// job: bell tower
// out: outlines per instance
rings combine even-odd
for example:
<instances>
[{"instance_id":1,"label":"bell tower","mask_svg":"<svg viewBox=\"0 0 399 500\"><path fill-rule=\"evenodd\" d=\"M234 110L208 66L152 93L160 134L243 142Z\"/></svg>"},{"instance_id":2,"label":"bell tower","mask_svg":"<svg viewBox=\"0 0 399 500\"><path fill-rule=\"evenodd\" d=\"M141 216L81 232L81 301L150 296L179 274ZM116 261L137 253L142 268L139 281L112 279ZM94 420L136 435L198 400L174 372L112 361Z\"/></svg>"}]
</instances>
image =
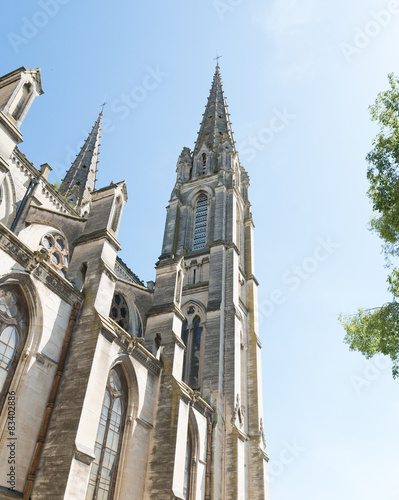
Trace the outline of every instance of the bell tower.
<instances>
[{"instance_id":1,"label":"bell tower","mask_svg":"<svg viewBox=\"0 0 399 500\"><path fill-rule=\"evenodd\" d=\"M180 411L183 396L177 397L174 385L202 400L211 408L211 446L206 463L206 475L204 500L228 498L259 500L268 499L268 479L262 409L261 345L258 326L257 285L254 268L253 233L254 227L248 194L249 182L248 174L240 163L234 140L219 67L217 66L194 150L184 147L177 161L177 179L168 205L162 252L158 262L153 312L147 323L147 342L152 340L168 315L171 335L169 339L163 339L165 369L162 376L170 378L161 382L160 409L163 397L170 404L181 405L171 414L159 413L154 435L154 447L162 443L161 435L157 439L157 427L171 429L173 424L169 420ZM180 454L187 457L189 427L179 428L179 420L176 416L176 434L169 436L172 444L183 443ZM155 459L150 464L150 481L154 487L161 471ZM190 493L179 497L175 492L176 497L190 499Z\"/></svg>"}]
</instances>

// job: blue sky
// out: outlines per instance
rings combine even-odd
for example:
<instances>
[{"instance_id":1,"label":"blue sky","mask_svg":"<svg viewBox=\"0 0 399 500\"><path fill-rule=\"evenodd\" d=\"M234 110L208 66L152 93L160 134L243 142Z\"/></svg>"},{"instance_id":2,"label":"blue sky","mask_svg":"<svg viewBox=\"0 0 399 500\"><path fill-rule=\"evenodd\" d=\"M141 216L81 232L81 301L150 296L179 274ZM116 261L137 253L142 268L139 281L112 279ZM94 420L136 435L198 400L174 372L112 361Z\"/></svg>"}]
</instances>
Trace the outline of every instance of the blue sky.
<instances>
[{"instance_id":1,"label":"blue sky","mask_svg":"<svg viewBox=\"0 0 399 500\"><path fill-rule=\"evenodd\" d=\"M25 140L20 149L38 166L46 161L54 168L50 181L60 180L97 117L105 95L107 103L97 186L126 179L129 197L119 235L123 248L120 256L144 280L155 279L154 265L160 253L167 203L174 184L176 159L184 146L193 147L214 72L216 50L222 55L220 66L240 158L251 178L251 199L255 224L256 259L263 349L263 386L267 451L270 457L271 500L375 500L397 500L399 445L398 432L399 382L391 379L389 360L381 359L366 361L359 353L351 353L343 343L344 332L337 320L339 312L352 313L360 306L374 307L387 301L384 262L377 236L366 230L372 209L365 195L367 188L365 158L377 129L367 110L379 91L388 88L387 73L398 73L399 9L398 1L322 0L231 0L118 2L62 0L24 1L3 6L0 67L2 75L20 66L41 68L45 94L34 103L22 127Z\"/></svg>"}]
</instances>

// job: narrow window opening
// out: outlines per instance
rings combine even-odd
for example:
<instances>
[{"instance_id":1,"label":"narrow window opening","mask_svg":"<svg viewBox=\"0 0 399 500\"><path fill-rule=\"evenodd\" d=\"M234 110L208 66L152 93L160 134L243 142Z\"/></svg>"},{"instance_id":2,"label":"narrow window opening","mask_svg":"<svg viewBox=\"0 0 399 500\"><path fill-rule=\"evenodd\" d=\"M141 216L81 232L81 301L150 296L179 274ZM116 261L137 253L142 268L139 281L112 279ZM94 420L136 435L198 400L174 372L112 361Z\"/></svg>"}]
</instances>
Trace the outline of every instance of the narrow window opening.
<instances>
[{"instance_id":1,"label":"narrow window opening","mask_svg":"<svg viewBox=\"0 0 399 500\"><path fill-rule=\"evenodd\" d=\"M196 250L204 248L206 244L207 217L208 209L208 199L206 195L201 195L198 199L196 207L194 233L193 250Z\"/></svg>"},{"instance_id":2,"label":"narrow window opening","mask_svg":"<svg viewBox=\"0 0 399 500\"><path fill-rule=\"evenodd\" d=\"M21 95L17 104L14 109L12 113L12 117L16 120L18 120L21 116L26 105L29 99L32 87L30 83L25 83L22 88Z\"/></svg>"},{"instance_id":3,"label":"narrow window opening","mask_svg":"<svg viewBox=\"0 0 399 500\"><path fill-rule=\"evenodd\" d=\"M191 388L199 390L199 372L200 364L201 346L202 328L200 319L197 315L190 326L188 326L188 320L185 321L182 326L182 334L181 336L182 340L186 346L183 363L183 381L188 384Z\"/></svg>"},{"instance_id":4,"label":"narrow window opening","mask_svg":"<svg viewBox=\"0 0 399 500\"><path fill-rule=\"evenodd\" d=\"M191 429L189 427L188 432L186 446L185 466L184 473L183 499L184 500L189 500L190 496L191 482L191 467L193 460L193 442L191 433Z\"/></svg>"},{"instance_id":5,"label":"narrow window opening","mask_svg":"<svg viewBox=\"0 0 399 500\"><path fill-rule=\"evenodd\" d=\"M205 153L203 153L202 156L202 174L205 174L206 173L207 163L207 157Z\"/></svg>"},{"instance_id":6,"label":"narrow window opening","mask_svg":"<svg viewBox=\"0 0 399 500\"><path fill-rule=\"evenodd\" d=\"M110 372L106 388L95 445L95 459L91 466L88 489L86 495L86 500L92 500L96 499L107 500L111 500L113 497L115 486L123 432L127 403L127 388L125 378L121 369L118 365Z\"/></svg>"},{"instance_id":7,"label":"narrow window opening","mask_svg":"<svg viewBox=\"0 0 399 500\"><path fill-rule=\"evenodd\" d=\"M119 221L122 208L122 200L120 196L117 199L116 203L115 210L111 226L111 230L114 232L116 232L119 224Z\"/></svg>"}]
</instances>

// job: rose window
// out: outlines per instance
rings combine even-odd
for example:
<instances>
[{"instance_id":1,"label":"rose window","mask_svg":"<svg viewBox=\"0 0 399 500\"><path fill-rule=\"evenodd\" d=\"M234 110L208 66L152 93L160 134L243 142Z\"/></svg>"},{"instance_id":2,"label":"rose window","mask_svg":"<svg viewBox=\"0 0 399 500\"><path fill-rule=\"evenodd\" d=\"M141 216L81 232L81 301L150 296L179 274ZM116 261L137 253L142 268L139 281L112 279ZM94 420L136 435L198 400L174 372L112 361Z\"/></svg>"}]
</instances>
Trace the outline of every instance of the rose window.
<instances>
[{"instance_id":1,"label":"rose window","mask_svg":"<svg viewBox=\"0 0 399 500\"><path fill-rule=\"evenodd\" d=\"M122 295L118 293L115 293L113 299L110 312L110 317L120 326L127 331L129 324L129 314L128 307L126 301Z\"/></svg>"},{"instance_id":2,"label":"rose window","mask_svg":"<svg viewBox=\"0 0 399 500\"><path fill-rule=\"evenodd\" d=\"M49 264L54 268L64 277L66 277L66 273L68 266L68 252L67 245L65 239L60 234L49 233L44 235L42 239L38 250L42 253L49 255Z\"/></svg>"}]
</instances>

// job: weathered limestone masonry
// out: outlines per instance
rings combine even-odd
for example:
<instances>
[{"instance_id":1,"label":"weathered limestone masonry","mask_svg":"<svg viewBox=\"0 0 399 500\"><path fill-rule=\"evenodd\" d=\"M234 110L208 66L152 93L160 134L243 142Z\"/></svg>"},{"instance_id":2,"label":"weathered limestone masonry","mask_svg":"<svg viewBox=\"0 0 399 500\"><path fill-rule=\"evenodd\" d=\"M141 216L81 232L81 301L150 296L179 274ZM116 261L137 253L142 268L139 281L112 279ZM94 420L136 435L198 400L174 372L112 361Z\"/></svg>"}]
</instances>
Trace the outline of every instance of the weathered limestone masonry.
<instances>
[{"instance_id":1,"label":"weathered limestone masonry","mask_svg":"<svg viewBox=\"0 0 399 500\"><path fill-rule=\"evenodd\" d=\"M177 179L168 205L162 252L156 265L156 281L145 285L117 255L120 248L117 236L127 195L125 181L95 189L102 120L101 112L58 190L47 180L51 167L45 162L38 171L17 147L22 140L21 125L34 99L43 93L39 70L21 68L0 78L0 499L20 498L36 500L117 500L268 500L268 478L263 419L260 350L251 206L248 197L249 179L237 156L218 65L217 67L194 151L184 147L177 164Z\"/></svg>"},{"instance_id":2,"label":"weathered limestone masonry","mask_svg":"<svg viewBox=\"0 0 399 500\"><path fill-rule=\"evenodd\" d=\"M158 494L157 498L181 498L176 480L176 462L172 465L173 453L179 442L179 417L184 407L180 378L182 357L179 345L187 343L183 363L183 382L195 389L212 409L213 434L212 439L211 498L264 499L268 497L267 472L267 458L263 431L260 354L260 344L257 320L257 282L254 275L253 254L253 226L248 193L249 178L239 161L235 147L222 86L219 67L217 68L193 154L187 147L183 149L177 164L177 181L168 207L162 254L158 264L151 332L162 331L165 325L172 334L167 339L163 338L165 365L161 383L161 394L150 460L150 491ZM195 360L191 359L196 332L195 317L198 313L202 340L196 342ZM172 297L179 297L179 268L186 268L181 299L171 303ZM165 311L161 314L161 301L157 302L157 288L162 285ZM159 463L161 448L166 463ZM181 331L181 320L187 324ZM147 335L151 334L147 322Z\"/></svg>"}]
</instances>

